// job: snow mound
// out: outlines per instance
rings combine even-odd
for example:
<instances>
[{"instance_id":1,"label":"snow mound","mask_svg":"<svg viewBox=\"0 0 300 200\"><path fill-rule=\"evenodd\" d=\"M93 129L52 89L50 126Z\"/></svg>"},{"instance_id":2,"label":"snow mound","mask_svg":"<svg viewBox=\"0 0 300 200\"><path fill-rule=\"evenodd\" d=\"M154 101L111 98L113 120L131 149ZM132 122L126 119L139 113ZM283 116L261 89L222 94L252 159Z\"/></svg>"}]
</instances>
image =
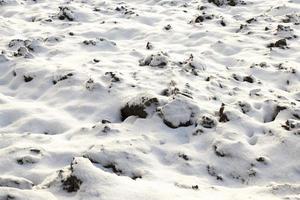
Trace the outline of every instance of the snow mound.
<instances>
[{"instance_id":1,"label":"snow mound","mask_svg":"<svg viewBox=\"0 0 300 200\"><path fill-rule=\"evenodd\" d=\"M0 176L0 187L10 187L22 189L31 189L33 185L34 184L30 181L24 178L21 178L13 176Z\"/></svg>"},{"instance_id":2,"label":"snow mound","mask_svg":"<svg viewBox=\"0 0 300 200\"><path fill-rule=\"evenodd\" d=\"M167 66L168 62L168 58L165 53L158 53L156 54L152 54L147 56L139 61L141 67L142 66L147 66L163 68L163 67Z\"/></svg>"},{"instance_id":3,"label":"snow mound","mask_svg":"<svg viewBox=\"0 0 300 200\"><path fill-rule=\"evenodd\" d=\"M163 106L159 108L159 113L162 118L164 123L168 126L172 128L184 127L192 125L195 121L196 117L199 112L199 108L189 100L182 98L175 98Z\"/></svg>"}]
</instances>

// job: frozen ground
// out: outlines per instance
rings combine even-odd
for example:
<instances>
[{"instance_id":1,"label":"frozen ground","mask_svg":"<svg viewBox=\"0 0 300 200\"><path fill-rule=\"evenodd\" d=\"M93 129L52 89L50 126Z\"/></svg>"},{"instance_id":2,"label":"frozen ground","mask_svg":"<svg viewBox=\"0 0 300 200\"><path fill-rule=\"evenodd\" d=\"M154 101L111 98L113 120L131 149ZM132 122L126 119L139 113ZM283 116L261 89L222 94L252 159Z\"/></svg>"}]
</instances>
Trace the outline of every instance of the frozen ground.
<instances>
[{"instance_id":1,"label":"frozen ground","mask_svg":"<svg viewBox=\"0 0 300 200\"><path fill-rule=\"evenodd\" d=\"M126 1L114 0L0 0L0 200L43 200L78 199L117 200L216 199L240 200L251 199L300 199L300 41L300 0L130 0Z\"/></svg>"}]
</instances>

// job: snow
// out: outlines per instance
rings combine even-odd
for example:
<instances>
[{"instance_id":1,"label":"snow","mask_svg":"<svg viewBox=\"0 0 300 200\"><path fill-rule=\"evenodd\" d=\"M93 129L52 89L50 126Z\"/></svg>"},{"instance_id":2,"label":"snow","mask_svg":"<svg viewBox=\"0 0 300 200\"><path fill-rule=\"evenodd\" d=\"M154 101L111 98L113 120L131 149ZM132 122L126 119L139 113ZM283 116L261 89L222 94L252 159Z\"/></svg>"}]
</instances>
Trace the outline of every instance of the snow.
<instances>
[{"instance_id":1,"label":"snow","mask_svg":"<svg viewBox=\"0 0 300 200\"><path fill-rule=\"evenodd\" d=\"M281 199L300 200L300 48L299 44L300 26L300 0L294 0L184 0L132 0L128 1L112 0L52 0L0 0L0 200L13 199L17 200L95 199L111 200L124 199L205 199L226 199L230 200L251 199Z\"/></svg>"},{"instance_id":2,"label":"snow","mask_svg":"<svg viewBox=\"0 0 300 200\"><path fill-rule=\"evenodd\" d=\"M167 125L172 128L177 128L183 126L189 126L193 123L194 119L199 111L199 109L197 106L190 103L187 100L183 99L175 99L163 106L159 109L161 115L163 119L166 124Z\"/></svg>"}]
</instances>

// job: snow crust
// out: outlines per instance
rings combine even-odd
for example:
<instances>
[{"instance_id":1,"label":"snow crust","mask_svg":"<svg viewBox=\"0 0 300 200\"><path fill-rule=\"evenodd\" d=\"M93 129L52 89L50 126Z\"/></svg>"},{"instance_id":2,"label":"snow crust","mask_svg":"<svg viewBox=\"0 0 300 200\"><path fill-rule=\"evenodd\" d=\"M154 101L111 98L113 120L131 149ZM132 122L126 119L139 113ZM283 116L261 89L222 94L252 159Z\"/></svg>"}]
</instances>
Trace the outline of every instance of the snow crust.
<instances>
[{"instance_id":1,"label":"snow crust","mask_svg":"<svg viewBox=\"0 0 300 200\"><path fill-rule=\"evenodd\" d=\"M122 199L141 200L182 199L275 200L279 199L300 200L300 27L300 0L127 0L0 0L0 200L34 200L85 199L118 200Z\"/></svg>"}]
</instances>

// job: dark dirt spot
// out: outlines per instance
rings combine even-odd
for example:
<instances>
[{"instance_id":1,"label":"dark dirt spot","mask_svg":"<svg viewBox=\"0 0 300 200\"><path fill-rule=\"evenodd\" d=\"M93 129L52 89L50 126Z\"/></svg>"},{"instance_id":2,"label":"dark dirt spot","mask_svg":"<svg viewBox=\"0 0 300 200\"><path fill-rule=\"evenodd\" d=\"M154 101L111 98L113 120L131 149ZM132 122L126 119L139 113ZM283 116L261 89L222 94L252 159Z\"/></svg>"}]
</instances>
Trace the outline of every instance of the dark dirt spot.
<instances>
[{"instance_id":1,"label":"dark dirt spot","mask_svg":"<svg viewBox=\"0 0 300 200\"><path fill-rule=\"evenodd\" d=\"M119 6L114 9L118 12L120 12L124 15L134 15L135 13L136 16L140 16L134 12L132 8L128 8L127 6Z\"/></svg>"},{"instance_id":2,"label":"dark dirt spot","mask_svg":"<svg viewBox=\"0 0 300 200\"><path fill-rule=\"evenodd\" d=\"M94 80L91 78L89 78L86 82L85 86L87 90L92 91L94 89L95 85L94 84Z\"/></svg>"},{"instance_id":3,"label":"dark dirt spot","mask_svg":"<svg viewBox=\"0 0 300 200\"><path fill-rule=\"evenodd\" d=\"M173 125L173 123L168 121L164 119L163 122L169 127L174 129L180 127L187 127L192 125L193 123L190 121L188 121L184 123L181 122L178 126Z\"/></svg>"},{"instance_id":4,"label":"dark dirt spot","mask_svg":"<svg viewBox=\"0 0 300 200\"><path fill-rule=\"evenodd\" d=\"M148 42L147 41L146 48L148 50L152 50L154 48L152 43Z\"/></svg>"},{"instance_id":5,"label":"dark dirt spot","mask_svg":"<svg viewBox=\"0 0 300 200\"><path fill-rule=\"evenodd\" d=\"M82 183L82 181L75 176L73 175L70 176L66 178L68 179L62 180L63 191L64 190L70 193L73 192L77 192L79 190Z\"/></svg>"},{"instance_id":6,"label":"dark dirt spot","mask_svg":"<svg viewBox=\"0 0 300 200\"><path fill-rule=\"evenodd\" d=\"M201 135L205 132L201 129L198 129L191 134L194 136L196 136Z\"/></svg>"},{"instance_id":7,"label":"dark dirt spot","mask_svg":"<svg viewBox=\"0 0 300 200\"><path fill-rule=\"evenodd\" d=\"M243 183L247 182L246 181L242 176L235 174L230 174L231 178L241 181Z\"/></svg>"},{"instance_id":8,"label":"dark dirt spot","mask_svg":"<svg viewBox=\"0 0 300 200\"><path fill-rule=\"evenodd\" d=\"M104 126L104 128L102 130L103 133L107 133L111 131L111 128L108 126Z\"/></svg>"},{"instance_id":9,"label":"dark dirt spot","mask_svg":"<svg viewBox=\"0 0 300 200\"><path fill-rule=\"evenodd\" d=\"M124 172L122 170L117 168L117 167L114 163L110 163L102 167L109 169L111 169L113 173L118 174L116 175L120 175Z\"/></svg>"},{"instance_id":10,"label":"dark dirt spot","mask_svg":"<svg viewBox=\"0 0 300 200\"><path fill-rule=\"evenodd\" d=\"M41 150L33 148L29 150L31 151L29 152L37 153L35 154L40 154L41 152Z\"/></svg>"},{"instance_id":11,"label":"dark dirt spot","mask_svg":"<svg viewBox=\"0 0 300 200\"><path fill-rule=\"evenodd\" d=\"M164 29L168 31L172 29L172 26L169 24L165 26Z\"/></svg>"},{"instance_id":12,"label":"dark dirt spot","mask_svg":"<svg viewBox=\"0 0 300 200\"><path fill-rule=\"evenodd\" d=\"M33 77L24 75L23 78L24 76L24 81L27 82L29 82L33 80Z\"/></svg>"},{"instance_id":13,"label":"dark dirt spot","mask_svg":"<svg viewBox=\"0 0 300 200\"><path fill-rule=\"evenodd\" d=\"M199 122L201 126L203 126L205 128L212 128L216 126L216 122L215 121L212 117L208 116L202 116L202 117Z\"/></svg>"},{"instance_id":14,"label":"dark dirt spot","mask_svg":"<svg viewBox=\"0 0 300 200\"><path fill-rule=\"evenodd\" d=\"M191 55L186 59L183 61L178 62L177 64L180 65L180 66L184 72L190 73L195 76L199 76L199 72L201 71L205 71L206 69L206 67L200 63L201 62L197 61L198 60L194 58L193 54L189 54Z\"/></svg>"},{"instance_id":15,"label":"dark dirt spot","mask_svg":"<svg viewBox=\"0 0 300 200\"><path fill-rule=\"evenodd\" d=\"M239 75L235 74L232 75L233 79L235 79L237 81L243 82L254 83L255 81L253 76L245 76L243 77Z\"/></svg>"},{"instance_id":16,"label":"dark dirt spot","mask_svg":"<svg viewBox=\"0 0 300 200\"><path fill-rule=\"evenodd\" d=\"M96 63L99 63L100 61L100 60L95 58L95 59L92 60Z\"/></svg>"},{"instance_id":17,"label":"dark dirt spot","mask_svg":"<svg viewBox=\"0 0 300 200\"><path fill-rule=\"evenodd\" d=\"M243 79L243 81L251 83L254 83L254 81L253 77L249 76L245 76Z\"/></svg>"},{"instance_id":18,"label":"dark dirt spot","mask_svg":"<svg viewBox=\"0 0 300 200\"><path fill-rule=\"evenodd\" d=\"M161 93L161 95L166 96L170 96L179 94L180 91L179 88L175 87L170 87L166 89L164 89Z\"/></svg>"},{"instance_id":19,"label":"dark dirt spot","mask_svg":"<svg viewBox=\"0 0 300 200\"><path fill-rule=\"evenodd\" d=\"M89 45L96 46L97 42L93 40L84 40L83 43L84 44L88 46Z\"/></svg>"},{"instance_id":20,"label":"dark dirt spot","mask_svg":"<svg viewBox=\"0 0 300 200\"><path fill-rule=\"evenodd\" d=\"M50 19L46 19L43 21L48 22L52 22L54 20Z\"/></svg>"},{"instance_id":21,"label":"dark dirt spot","mask_svg":"<svg viewBox=\"0 0 300 200\"><path fill-rule=\"evenodd\" d=\"M267 162L265 158L263 157L260 157L256 158L256 161L260 163L267 164Z\"/></svg>"},{"instance_id":22,"label":"dark dirt spot","mask_svg":"<svg viewBox=\"0 0 300 200\"><path fill-rule=\"evenodd\" d=\"M54 80L52 81L54 85L61 81L65 80L74 75L73 73L69 73L60 77L56 80Z\"/></svg>"},{"instance_id":23,"label":"dark dirt spot","mask_svg":"<svg viewBox=\"0 0 300 200\"><path fill-rule=\"evenodd\" d=\"M106 76L110 76L111 78L111 82L119 82L120 80L120 79L115 73L111 72L106 72L105 74Z\"/></svg>"},{"instance_id":24,"label":"dark dirt spot","mask_svg":"<svg viewBox=\"0 0 300 200\"><path fill-rule=\"evenodd\" d=\"M240 107L242 112L245 114L251 111L251 105L249 103L243 102L238 102L239 107Z\"/></svg>"},{"instance_id":25,"label":"dark dirt spot","mask_svg":"<svg viewBox=\"0 0 300 200\"><path fill-rule=\"evenodd\" d=\"M178 157L179 157L185 160L186 161L190 160L190 159L186 154L180 153L179 152Z\"/></svg>"},{"instance_id":26,"label":"dark dirt spot","mask_svg":"<svg viewBox=\"0 0 300 200\"><path fill-rule=\"evenodd\" d=\"M141 118L146 118L147 116L147 112L146 114L145 107L142 105L130 105L132 106L127 105L123 108L122 108L121 112L122 118L122 120L125 120L127 117L132 116L137 116Z\"/></svg>"},{"instance_id":27,"label":"dark dirt spot","mask_svg":"<svg viewBox=\"0 0 300 200\"><path fill-rule=\"evenodd\" d=\"M101 122L103 124L107 124L112 123L108 120L103 119Z\"/></svg>"},{"instance_id":28,"label":"dark dirt spot","mask_svg":"<svg viewBox=\"0 0 300 200\"><path fill-rule=\"evenodd\" d=\"M257 173L255 170L251 168L252 169L250 169L247 171L248 173L249 178L250 177L254 177L258 174Z\"/></svg>"},{"instance_id":29,"label":"dark dirt spot","mask_svg":"<svg viewBox=\"0 0 300 200\"><path fill-rule=\"evenodd\" d=\"M11 200L16 199L16 197L10 194L9 193L6 197L6 200ZM1 1L0 4L1 6Z\"/></svg>"},{"instance_id":30,"label":"dark dirt spot","mask_svg":"<svg viewBox=\"0 0 300 200\"><path fill-rule=\"evenodd\" d=\"M243 4L244 6L245 2L244 1L234 0L208 0L209 3L212 3L219 7L224 5L235 6L239 4L237 3Z\"/></svg>"},{"instance_id":31,"label":"dark dirt spot","mask_svg":"<svg viewBox=\"0 0 300 200\"><path fill-rule=\"evenodd\" d=\"M74 19L73 12L67 7L59 7L58 19L61 20L65 20L65 19L69 21L74 21Z\"/></svg>"},{"instance_id":32,"label":"dark dirt spot","mask_svg":"<svg viewBox=\"0 0 300 200\"><path fill-rule=\"evenodd\" d=\"M18 48L17 52L14 52L13 56L18 57L24 56L26 58L31 58L33 57L32 54L29 53L29 49L27 47L23 46L19 47L21 48Z\"/></svg>"},{"instance_id":33,"label":"dark dirt spot","mask_svg":"<svg viewBox=\"0 0 300 200\"><path fill-rule=\"evenodd\" d=\"M294 117L299 120L300 120L300 115L296 113L294 113L293 116Z\"/></svg>"},{"instance_id":34,"label":"dark dirt spot","mask_svg":"<svg viewBox=\"0 0 300 200\"><path fill-rule=\"evenodd\" d=\"M154 54L147 56L144 58L140 60L139 61L139 65L142 66L147 66L163 68L163 67L167 66L168 63L168 59L165 53L161 52L161 53Z\"/></svg>"},{"instance_id":35,"label":"dark dirt spot","mask_svg":"<svg viewBox=\"0 0 300 200\"><path fill-rule=\"evenodd\" d=\"M223 178L219 175L217 173L215 168L209 165L207 165L207 171L209 175L214 177L218 180L223 181Z\"/></svg>"},{"instance_id":36,"label":"dark dirt spot","mask_svg":"<svg viewBox=\"0 0 300 200\"><path fill-rule=\"evenodd\" d=\"M276 30L279 32L279 31L290 32L294 30L289 26L285 26L280 24L278 25Z\"/></svg>"},{"instance_id":37,"label":"dark dirt spot","mask_svg":"<svg viewBox=\"0 0 300 200\"><path fill-rule=\"evenodd\" d=\"M152 105L158 106L158 99L154 97L150 97L142 96L138 98L136 102L135 101L126 103L126 105L122 108L121 109L121 115L122 121L123 121L130 116L136 116L142 118L146 118L148 115L147 111L146 113L146 108L151 106Z\"/></svg>"},{"instance_id":38,"label":"dark dirt spot","mask_svg":"<svg viewBox=\"0 0 300 200\"><path fill-rule=\"evenodd\" d=\"M270 43L267 47L270 48L278 48L285 49L287 47L287 43L286 39L281 39L279 40L274 43Z\"/></svg>"},{"instance_id":39,"label":"dark dirt spot","mask_svg":"<svg viewBox=\"0 0 300 200\"><path fill-rule=\"evenodd\" d=\"M16 160L19 165L30 164L32 164L37 163L35 161L29 158L23 157L24 158L20 158Z\"/></svg>"},{"instance_id":40,"label":"dark dirt spot","mask_svg":"<svg viewBox=\"0 0 300 200\"><path fill-rule=\"evenodd\" d=\"M300 128L300 122L295 121L297 120L288 119L283 126L282 124L282 126L285 130L290 131L296 128Z\"/></svg>"},{"instance_id":41,"label":"dark dirt spot","mask_svg":"<svg viewBox=\"0 0 300 200\"><path fill-rule=\"evenodd\" d=\"M192 185L192 189L197 190L199 189L199 186L197 185Z\"/></svg>"},{"instance_id":42,"label":"dark dirt spot","mask_svg":"<svg viewBox=\"0 0 300 200\"><path fill-rule=\"evenodd\" d=\"M208 8L205 6L200 6L196 9L200 10L204 10Z\"/></svg>"},{"instance_id":43,"label":"dark dirt spot","mask_svg":"<svg viewBox=\"0 0 300 200\"><path fill-rule=\"evenodd\" d=\"M258 21L254 18L251 18L245 21L249 24L250 24L255 21Z\"/></svg>"},{"instance_id":44,"label":"dark dirt spot","mask_svg":"<svg viewBox=\"0 0 300 200\"><path fill-rule=\"evenodd\" d=\"M199 16L195 19L195 23L200 23L204 21L204 17L203 16Z\"/></svg>"},{"instance_id":45,"label":"dark dirt spot","mask_svg":"<svg viewBox=\"0 0 300 200\"><path fill-rule=\"evenodd\" d=\"M201 23L207 20L212 20L214 16L215 15L208 15L204 14L199 16L193 21L196 23Z\"/></svg>"},{"instance_id":46,"label":"dark dirt spot","mask_svg":"<svg viewBox=\"0 0 300 200\"><path fill-rule=\"evenodd\" d=\"M18 39L14 39L10 41L8 45L9 48L15 47L16 45L20 45L24 46L24 40Z\"/></svg>"},{"instance_id":47,"label":"dark dirt spot","mask_svg":"<svg viewBox=\"0 0 300 200\"><path fill-rule=\"evenodd\" d=\"M215 153L218 157L223 157L228 156L228 155L224 153L224 152L219 149L217 145L213 145L213 149Z\"/></svg>"},{"instance_id":48,"label":"dark dirt spot","mask_svg":"<svg viewBox=\"0 0 300 200\"><path fill-rule=\"evenodd\" d=\"M138 179L142 179L142 176L140 175L133 175L130 177L134 180Z\"/></svg>"},{"instance_id":49,"label":"dark dirt spot","mask_svg":"<svg viewBox=\"0 0 300 200\"><path fill-rule=\"evenodd\" d=\"M239 30L236 31L239 32L243 30L245 30L249 27L248 26L247 24L240 24Z\"/></svg>"},{"instance_id":50,"label":"dark dirt spot","mask_svg":"<svg viewBox=\"0 0 300 200\"><path fill-rule=\"evenodd\" d=\"M193 97L189 94L186 92L181 92L180 89L174 86L170 85L169 88L165 89L161 92L161 95L165 96L169 96L167 97L171 96L182 95L189 98L193 99Z\"/></svg>"},{"instance_id":51,"label":"dark dirt spot","mask_svg":"<svg viewBox=\"0 0 300 200\"><path fill-rule=\"evenodd\" d=\"M226 25L225 21L223 20L221 20L220 23L224 28Z\"/></svg>"}]
</instances>

